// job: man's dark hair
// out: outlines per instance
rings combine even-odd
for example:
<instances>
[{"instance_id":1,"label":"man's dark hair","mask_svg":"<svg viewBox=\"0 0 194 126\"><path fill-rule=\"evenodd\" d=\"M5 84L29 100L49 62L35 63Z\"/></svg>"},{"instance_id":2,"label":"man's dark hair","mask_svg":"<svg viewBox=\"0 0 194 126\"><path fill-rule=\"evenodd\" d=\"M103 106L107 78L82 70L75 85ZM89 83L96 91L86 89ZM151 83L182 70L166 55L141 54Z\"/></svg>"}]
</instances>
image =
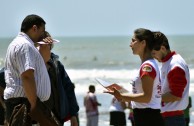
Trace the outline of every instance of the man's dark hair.
<instances>
[{"instance_id":1,"label":"man's dark hair","mask_svg":"<svg viewBox=\"0 0 194 126\"><path fill-rule=\"evenodd\" d=\"M41 26L46 24L46 23L40 16L33 14L26 16L21 25L21 32L27 33L26 32L31 28L32 28L33 25L35 25L39 28Z\"/></svg>"},{"instance_id":2,"label":"man's dark hair","mask_svg":"<svg viewBox=\"0 0 194 126\"><path fill-rule=\"evenodd\" d=\"M153 32L154 36L154 42L153 47L154 45L153 50L159 51L157 50L160 50L161 46L163 46L168 50L170 50L170 48L167 37L161 32L157 31L158 32Z\"/></svg>"},{"instance_id":3,"label":"man's dark hair","mask_svg":"<svg viewBox=\"0 0 194 126\"><path fill-rule=\"evenodd\" d=\"M89 87L89 91L95 90L95 86L94 85L90 85Z\"/></svg>"}]
</instances>

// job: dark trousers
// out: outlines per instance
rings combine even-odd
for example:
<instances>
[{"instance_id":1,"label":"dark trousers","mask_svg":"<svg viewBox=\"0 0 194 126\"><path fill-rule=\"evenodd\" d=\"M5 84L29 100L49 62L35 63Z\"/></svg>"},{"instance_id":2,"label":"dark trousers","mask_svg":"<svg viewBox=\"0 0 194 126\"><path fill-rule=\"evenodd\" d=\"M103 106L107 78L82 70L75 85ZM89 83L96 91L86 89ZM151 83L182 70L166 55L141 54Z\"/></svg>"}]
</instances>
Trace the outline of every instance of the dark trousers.
<instances>
[{"instance_id":1,"label":"dark trousers","mask_svg":"<svg viewBox=\"0 0 194 126\"><path fill-rule=\"evenodd\" d=\"M165 122L165 126L186 126L185 119L184 120L184 115L178 115L176 116L164 117Z\"/></svg>"},{"instance_id":2,"label":"dark trousers","mask_svg":"<svg viewBox=\"0 0 194 126\"><path fill-rule=\"evenodd\" d=\"M110 125L113 126L126 126L126 120L125 113L123 112L117 111L113 111L111 112L110 113Z\"/></svg>"},{"instance_id":3,"label":"dark trousers","mask_svg":"<svg viewBox=\"0 0 194 126\"><path fill-rule=\"evenodd\" d=\"M41 102L39 98L37 99L36 106L33 111L30 112L30 104L27 98L11 98L7 100L5 100L6 110L5 118L6 120L6 124L8 124L11 126L31 126L32 124L32 118L38 122L40 126L62 126L62 125L55 116L49 108L42 102Z\"/></svg>"},{"instance_id":4,"label":"dark trousers","mask_svg":"<svg viewBox=\"0 0 194 126\"><path fill-rule=\"evenodd\" d=\"M159 109L150 109L152 108L139 109L135 108L133 111L134 115L135 126L164 126L164 121Z\"/></svg>"},{"instance_id":5,"label":"dark trousers","mask_svg":"<svg viewBox=\"0 0 194 126\"><path fill-rule=\"evenodd\" d=\"M2 105L1 104L0 102L0 125L4 125L4 115L5 111Z\"/></svg>"},{"instance_id":6,"label":"dark trousers","mask_svg":"<svg viewBox=\"0 0 194 126\"><path fill-rule=\"evenodd\" d=\"M25 104L25 105L27 108L27 113L29 113L30 109L30 104L26 98L25 98L19 97L21 98L12 98L5 100L6 111L5 114L5 120L6 124L9 124L11 117L12 119L16 118L12 116L14 115L12 115L16 106L21 105L21 106ZM32 125L32 122L31 117L27 114L26 113L27 121L26 123L29 125Z\"/></svg>"}]
</instances>

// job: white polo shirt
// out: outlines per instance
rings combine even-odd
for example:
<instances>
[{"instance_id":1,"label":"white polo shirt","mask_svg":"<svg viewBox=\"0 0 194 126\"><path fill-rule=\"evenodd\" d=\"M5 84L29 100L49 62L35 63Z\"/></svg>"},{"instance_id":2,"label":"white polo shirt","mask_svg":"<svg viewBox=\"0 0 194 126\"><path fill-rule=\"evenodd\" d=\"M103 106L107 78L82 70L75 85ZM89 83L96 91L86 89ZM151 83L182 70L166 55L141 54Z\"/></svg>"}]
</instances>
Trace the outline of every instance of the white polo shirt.
<instances>
[{"instance_id":1,"label":"white polo shirt","mask_svg":"<svg viewBox=\"0 0 194 126\"><path fill-rule=\"evenodd\" d=\"M46 101L50 96L51 92L51 88L49 76L43 59L38 50L35 48L34 43L26 34L21 32L18 35L10 44L8 47L6 56L5 61L5 75L6 87L4 91L4 99L7 99L15 97L26 97L22 85L21 74L26 71L30 69L34 69L34 75L36 84L37 94L41 101Z\"/></svg>"},{"instance_id":2,"label":"white polo shirt","mask_svg":"<svg viewBox=\"0 0 194 126\"><path fill-rule=\"evenodd\" d=\"M154 59L150 59L146 61L140 66L139 74L134 78L134 79L132 84L133 88L132 90L134 94L144 93L143 92L143 91L141 79L144 75L147 75L153 78L154 80L153 85L153 89L151 98L150 102L146 103L136 102L133 101L131 102L133 110L135 108L145 108L160 109L161 107L161 89L160 74L158 66L155 60Z\"/></svg>"},{"instance_id":3,"label":"white polo shirt","mask_svg":"<svg viewBox=\"0 0 194 126\"><path fill-rule=\"evenodd\" d=\"M161 112L170 112L179 110L183 110L187 107L188 103L189 92L190 80L190 74L188 66L183 58L178 54L175 53L177 52L170 52L172 53L168 55L168 59L166 59L166 61L162 63L161 74L161 81L163 86L162 89L162 94L164 94L168 92L170 92L174 95L177 96L174 94L175 89L179 94L182 94L182 96L178 96L176 97L181 97L181 100L173 102L167 102L162 104ZM184 70L185 75L181 74L183 73L174 72L173 76L175 77L173 78L169 78L169 76L170 72L174 71L176 67L180 68L183 72ZM171 84L169 79L174 79L172 80L171 80ZM183 81L184 79L185 81L185 82ZM181 86L184 85L186 86ZM174 91L172 91L173 89Z\"/></svg>"}]
</instances>

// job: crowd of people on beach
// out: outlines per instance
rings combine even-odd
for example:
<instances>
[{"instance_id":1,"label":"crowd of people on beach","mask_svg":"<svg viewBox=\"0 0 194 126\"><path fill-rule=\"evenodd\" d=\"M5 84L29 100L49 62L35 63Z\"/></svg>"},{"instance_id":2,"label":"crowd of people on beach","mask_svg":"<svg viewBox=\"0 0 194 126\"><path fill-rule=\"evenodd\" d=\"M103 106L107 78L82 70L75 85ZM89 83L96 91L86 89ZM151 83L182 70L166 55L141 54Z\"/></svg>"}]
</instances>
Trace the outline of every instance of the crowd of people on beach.
<instances>
[{"instance_id":1,"label":"crowd of people on beach","mask_svg":"<svg viewBox=\"0 0 194 126\"><path fill-rule=\"evenodd\" d=\"M55 42L51 35L45 29L46 23L43 18L34 14L26 16L22 22L20 31L19 33L10 44L7 49L4 68L1 70L0 91L0 125L11 126L30 126L34 125L45 126L62 126L65 122L69 120L72 126L79 126L79 107L74 90L75 86L68 75L63 65L59 60L59 56L52 52ZM130 112L128 118L131 120L132 126L185 126L189 125L189 108L191 108L191 97L189 97L190 75L188 66L184 59L179 54L174 51L171 51L167 37L161 31L153 31L143 28L134 29L134 33L129 46L132 50L133 54L139 56L141 61L138 73L132 82L132 93L122 93L115 87L103 92L114 96L109 108L110 114L110 125L117 126L126 126L126 122L125 109L129 108ZM99 103L95 94L95 86L90 84L89 90L84 98L84 103L87 120L86 126L98 126L99 114L98 107L102 105ZM160 69L157 61L162 64Z\"/></svg>"}]
</instances>

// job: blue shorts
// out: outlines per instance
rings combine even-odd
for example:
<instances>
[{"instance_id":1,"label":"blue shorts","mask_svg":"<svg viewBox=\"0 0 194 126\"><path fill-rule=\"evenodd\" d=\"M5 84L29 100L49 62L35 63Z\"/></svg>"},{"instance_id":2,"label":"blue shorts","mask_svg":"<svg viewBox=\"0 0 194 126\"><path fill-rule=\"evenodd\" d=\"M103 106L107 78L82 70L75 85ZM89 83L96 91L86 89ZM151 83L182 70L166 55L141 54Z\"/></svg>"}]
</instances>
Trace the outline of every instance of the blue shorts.
<instances>
[{"instance_id":1,"label":"blue shorts","mask_svg":"<svg viewBox=\"0 0 194 126\"><path fill-rule=\"evenodd\" d=\"M176 116L164 117L165 125L166 126L186 126L185 122L184 115L178 115Z\"/></svg>"}]
</instances>

